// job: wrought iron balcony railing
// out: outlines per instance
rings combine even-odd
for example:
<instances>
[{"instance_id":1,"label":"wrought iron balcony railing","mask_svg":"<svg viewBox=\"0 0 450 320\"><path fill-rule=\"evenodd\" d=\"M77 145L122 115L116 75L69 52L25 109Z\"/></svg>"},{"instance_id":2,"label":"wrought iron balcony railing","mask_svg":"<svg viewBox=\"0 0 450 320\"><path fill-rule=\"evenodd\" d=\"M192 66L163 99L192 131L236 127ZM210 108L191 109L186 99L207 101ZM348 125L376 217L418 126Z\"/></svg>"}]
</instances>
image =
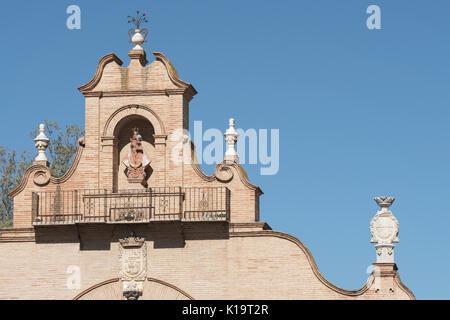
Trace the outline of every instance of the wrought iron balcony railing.
<instances>
[{"instance_id":1,"label":"wrought iron balcony railing","mask_svg":"<svg viewBox=\"0 0 450 320\"><path fill-rule=\"evenodd\" d=\"M105 189L93 189L46 192L33 192L32 197L32 225L45 225L87 223L145 223L155 221L230 221L230 190L224 187L199 188L165 187L157 187L148 189L132 190L122 190L118 192L112 192Z\"/></svg>"}]
</instances>

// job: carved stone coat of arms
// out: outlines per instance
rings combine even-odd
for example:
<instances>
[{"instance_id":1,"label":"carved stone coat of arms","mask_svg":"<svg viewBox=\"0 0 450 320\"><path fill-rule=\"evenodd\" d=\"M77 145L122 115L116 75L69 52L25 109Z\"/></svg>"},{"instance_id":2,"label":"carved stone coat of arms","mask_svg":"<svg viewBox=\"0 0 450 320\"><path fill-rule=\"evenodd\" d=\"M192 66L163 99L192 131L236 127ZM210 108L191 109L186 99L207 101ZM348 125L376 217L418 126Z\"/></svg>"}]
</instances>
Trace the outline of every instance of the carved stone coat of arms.
<instances>
[{"instance_id":1,"label":"carved stone coat of arms","mask_svg":"<svg viewBox=\"0 0 450 320\"><path fill-rule=\"evenodd\" d=\"M143 284L146 278L147 272L147 256L145 239L131 235L131 236L123 239L119 239L120 245L120 255L119 259L120 263L120 279L122 280L124 297L128 300L137 300L142 294L143 288Z\"/></svg>"}]
</instances>

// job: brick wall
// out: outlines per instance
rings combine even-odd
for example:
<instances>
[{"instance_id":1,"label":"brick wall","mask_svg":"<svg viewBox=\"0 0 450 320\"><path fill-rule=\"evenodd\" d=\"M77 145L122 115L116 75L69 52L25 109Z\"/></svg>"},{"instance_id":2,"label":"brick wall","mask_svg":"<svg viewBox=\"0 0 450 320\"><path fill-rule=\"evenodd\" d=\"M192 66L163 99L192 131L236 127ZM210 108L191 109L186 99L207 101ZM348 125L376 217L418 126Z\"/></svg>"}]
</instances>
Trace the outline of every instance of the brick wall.
<instances>
[{"instance_id":1,"label":"brick wall","mask_svg":"<svg viewBox=\"0 0 450 320\"><path fill-rule=\"evenodd\" d=\"M147 239L147 276L166 282L182 290L196 299L408 299L409 297L403 288L395 283L393 276L380 278L384 283L374 282L369 290L358 294L328 286L316 275L311 258L298 244L271 231L254 231L243 234L236 232L230 234L225 225L186 226L184 232L184 242L177 225L154 225L148 226L133 226L133 231ZM71 299L83 291L101 282L119 277L119 246L118 239L127 235L130 228L125 226L85 226L80 229L81 247L75 227L66 227L43 227L36 232L36 240L28 242L0 242L0 299ZM68 289L66 284L68 276L67 269L71 265L80 266L81 275L81 289ZM375 284L380 287L381 291L376 292Z\"/></svg>"}]
</instances>

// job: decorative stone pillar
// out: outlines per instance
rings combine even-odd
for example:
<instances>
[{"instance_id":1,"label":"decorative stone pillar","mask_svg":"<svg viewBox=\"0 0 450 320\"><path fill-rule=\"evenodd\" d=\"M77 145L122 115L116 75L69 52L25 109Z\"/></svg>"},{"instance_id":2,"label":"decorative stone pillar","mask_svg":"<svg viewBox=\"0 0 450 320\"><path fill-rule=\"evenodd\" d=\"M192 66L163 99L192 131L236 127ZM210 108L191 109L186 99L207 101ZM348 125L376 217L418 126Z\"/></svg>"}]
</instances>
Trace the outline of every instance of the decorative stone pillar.
<instances>
[{"instance_id":1,"label":"decorative stone pillar","mask_svg":"<svg viewBox=\"0 0 450 320\"><path fill-rule=\"evenodd\" d=\"M38 150L38 154L34 160L34 163L43 165L48 166L48 160L44 150L46 150L48 146L50 141L48 137L45 134L45 126L44 124L40 124L39 129L40 132L34 140L35 144L35 146Z\"/></svg>"},{"instance_id":2,"label":"decorative stone pillar","mask_svg":"<svg viewBox=\"0 0 450 320\"><path fill-rule=\"evenodd\" d=\"M120 277L123 287L123 294L126 300L136 300L143 294L143 285L146 278L147 270L147 255L145 239L138 237L132 232L130 236L119 240L120 244Z\"/></svg>"},{"instance_id":3,"label":"decorative stone pillar","mask_svg":"<svg viewBox=\"0 0 450 320\"><path fill-rule=\"evenodd\" d=\"M376 263L394 263L394 244L399 242L398 236L399 228L399 224L397 220L389 209L395 199L391 197L377 197L374 199L381 209L376 214L370 223L370 231L372 235L371 243L375 243L376 252L377 258Z\"/></svg>"},{"instance_id":4,"label":"decorative stone pillar","mask_svg":"<svg viewBox=\"0 0 450 320\"><path fill-rule=\"evenodd\" d=\"M229 127L225 133L224 135L227 146L227 148L224 159L225 161L229 161L238 163L239 162L238 155L236 151L235 146L237 142L239 134L238 133L235 129L235 121L233 118L229 119Z\"/></svg>"}]
</instances>

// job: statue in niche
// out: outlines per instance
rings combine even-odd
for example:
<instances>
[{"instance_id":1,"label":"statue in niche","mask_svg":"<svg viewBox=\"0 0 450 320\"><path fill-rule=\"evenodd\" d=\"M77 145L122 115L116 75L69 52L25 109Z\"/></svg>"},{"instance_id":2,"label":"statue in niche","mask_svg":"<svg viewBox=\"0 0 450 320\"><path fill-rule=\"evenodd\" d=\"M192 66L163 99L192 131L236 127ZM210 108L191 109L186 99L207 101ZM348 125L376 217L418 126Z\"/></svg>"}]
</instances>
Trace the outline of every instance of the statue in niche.
<instances>
[{"instance_id":1,"label":"statue in niche","mask_svg":"<svg viewBox=\"0 0 450 320\"><path fill-rule=\"evenodd\" d=\"M134 127L133 131L133 135L130 141L130 148L126 156L124 157L123 162L126 167L125 173L129 180L133 180L141 182L147 179L147 170L151 161L145 153L143 149L142 142L143 141L142 137L139 133L139 129Z\"/></svg>"}]
</instances>

